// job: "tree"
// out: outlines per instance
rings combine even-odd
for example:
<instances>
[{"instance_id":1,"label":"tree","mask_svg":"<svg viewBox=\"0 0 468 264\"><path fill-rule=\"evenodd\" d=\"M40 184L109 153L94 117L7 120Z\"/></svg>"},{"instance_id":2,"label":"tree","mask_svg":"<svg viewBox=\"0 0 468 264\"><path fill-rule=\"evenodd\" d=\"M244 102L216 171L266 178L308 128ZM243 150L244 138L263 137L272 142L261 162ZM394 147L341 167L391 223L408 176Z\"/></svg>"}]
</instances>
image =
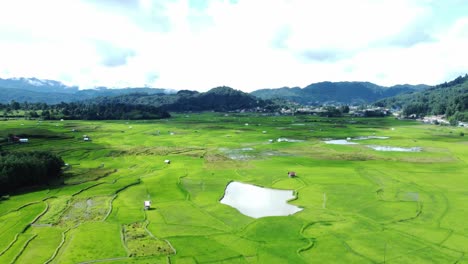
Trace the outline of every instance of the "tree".
<instances>
[{"instance_id":1,"label":"tree","mask_svg":"<svg viewBox=\"0 0 468 264\"><path fill-rule=\"evenodd\" d=\"M15 110L15 111L20 109L20 104L17 102L13 100L12 100L10 104L12 109Z\"/></svg>"},{"instance_id":2,"label":"tree","mask_svg":"<svg viewBox=\"0 0 468 264\"><path fill-rule=\"evenodd\" d=\"M345 105L340 107L340 111L343 113L347 113L345 114L349 113L350 109L348 105Z\"/></svg>"}]
</instances>

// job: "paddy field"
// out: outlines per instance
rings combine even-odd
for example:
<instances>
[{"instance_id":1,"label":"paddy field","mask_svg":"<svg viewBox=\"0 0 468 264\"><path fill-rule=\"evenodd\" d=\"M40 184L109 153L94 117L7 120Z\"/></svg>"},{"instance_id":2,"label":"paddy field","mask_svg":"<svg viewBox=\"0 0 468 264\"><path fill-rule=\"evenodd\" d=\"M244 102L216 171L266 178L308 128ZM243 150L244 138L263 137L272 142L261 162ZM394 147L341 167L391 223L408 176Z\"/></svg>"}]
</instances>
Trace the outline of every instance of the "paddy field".
<instances>
[{"instance_id":1,"label":"paddy field","mask_svg":"<svg viewBox=\"0 0 468 264\"><path fill-rule=\"evenodd\" d=\"M9 151L45 150L59 154L68 165L64 169L63 183L27 189L0 200L0 263L468 263L468 144L467 129L427 125L390 118L320 118L312 116L267 116L248 114L203 113L199 114L179 114L168 120L136 121L54 121L16 120L0 121L0 139L14 133L29 138L26 144L3 144L1 149ZM220 202L228 183L233 181L278 189L294 191L295 198L288 202L303 209L292 215L254 218L244 215L234 208ZM350 141L357 144L326 144L330 140ZM419 151L378 151L378 149L392 150L407 149ZM145 210L143 204L151 200L151 209ZM288 171L296 171L296 177L288 177Z\"/></svg>"}]
</instances>

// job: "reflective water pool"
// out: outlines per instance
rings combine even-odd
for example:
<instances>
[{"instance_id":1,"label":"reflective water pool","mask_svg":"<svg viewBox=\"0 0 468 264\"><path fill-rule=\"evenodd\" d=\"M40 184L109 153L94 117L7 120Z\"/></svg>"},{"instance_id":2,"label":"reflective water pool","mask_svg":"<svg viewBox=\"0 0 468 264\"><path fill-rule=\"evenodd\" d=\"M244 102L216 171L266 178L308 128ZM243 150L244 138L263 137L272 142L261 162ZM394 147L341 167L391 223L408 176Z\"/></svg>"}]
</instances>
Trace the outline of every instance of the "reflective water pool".
<instances>
[{"instance_id":1,"label":"reflective water pool","mask_svg":"<svg viewBox=\"0 0 468 264\"><path fill-rule=\"evenodd\" d=\"M235 208L243 214L254 218L258 218L270 216L285 216L293 214L302 210L302 208L286 203L295 197L292 190L282 190L259 187L254 185L237 182L230 182L227 186L223 197L220 202Z\"/></svg>"}]
</instances>

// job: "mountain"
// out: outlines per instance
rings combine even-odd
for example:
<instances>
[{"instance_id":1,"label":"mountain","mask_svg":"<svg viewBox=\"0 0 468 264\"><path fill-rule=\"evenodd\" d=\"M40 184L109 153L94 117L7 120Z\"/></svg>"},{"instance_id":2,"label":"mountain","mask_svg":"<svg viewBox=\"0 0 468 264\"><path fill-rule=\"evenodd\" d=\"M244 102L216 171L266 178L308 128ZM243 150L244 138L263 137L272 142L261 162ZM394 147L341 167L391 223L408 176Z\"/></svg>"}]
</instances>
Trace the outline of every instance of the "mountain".
<instances>
[{"instance_id":1,"label":"mountain","mask_svg":"<svg viewBox=\"0 0 468 264\"><path fill-rule=\"evenodd\" d=\"M468 75L463 76L465 77L460 76L452 81L448 82L420 91L407 94L401 94L396 96L383 99L375 103L375 105L385 107L399 109L403 109L403 114L407 116L412 115L445 115L453 120L462 121L468 121Z\"/></svg>"},{"instance_id":2,"label":"mountain","mask_svg":"<svg viewBox=\"0 0 468 264\"><path fill-rule=\"evenodd\" d=\"M9 88L18 89L24 91L29 91L47 93L59 93L72 94L78 92L78 87L74 86L67 86L60 82L52 80L45 80L34 78L16 78L4 79L0 78L0 88Z\"/></svg>"},{"instance_id":3,"label":"mountain","mask_svg":"<svg viewBox=\"0 0 468 264\"><path fill-rule=\"evenodd\" d=\"M0 77L0 103L6 103L13 100L19 102L42 102L50 104L54 104L62 102L71 102L95 98L101 96L114 96L126 94L137 93L157 94L162 93L174 93L174 91L158 88L133 88L111 89L104 87L100 87L93 89L80 90L75 86L67 86L58 81L50 80L43 80L35 78L21 78L1 79Z\"/></svg>"},{"instance_id":4,"label":"mountain","mask_svg":"<svg viewBox=\"0 0 468 264\"><path fill-rule=\"evenodd\" d=\"M108 102L117 103L151 105L169 111L222 111L249 110L258 108L270 110L276 109L280 106L271 100L263 100L252 95L226 86L214 88L206 92L201 93L194 91L182 90L174 94L131 94L108 97L101 97L89 100L90 103L95 103L99 104Z\"/></svg>"},{"instance_id":5,"label":"mountain","mask_svg":"<svg viewBox=\"0 0 468 264\"><path fill-rule=\"evenodd\" d=\"M380 99L404 93L421 90L428 88L430 86L424 85L410 85L406 84L402 85L397 85L389 87L380 86L369 82L319 82L307 86L303 88L296 87L292 88L285 87L276 89L263 89L252 92L251 94L264 99L282 98L287 100L306 105L335 104L361 104L374 102Z\"/></svg>"}]
</instances>

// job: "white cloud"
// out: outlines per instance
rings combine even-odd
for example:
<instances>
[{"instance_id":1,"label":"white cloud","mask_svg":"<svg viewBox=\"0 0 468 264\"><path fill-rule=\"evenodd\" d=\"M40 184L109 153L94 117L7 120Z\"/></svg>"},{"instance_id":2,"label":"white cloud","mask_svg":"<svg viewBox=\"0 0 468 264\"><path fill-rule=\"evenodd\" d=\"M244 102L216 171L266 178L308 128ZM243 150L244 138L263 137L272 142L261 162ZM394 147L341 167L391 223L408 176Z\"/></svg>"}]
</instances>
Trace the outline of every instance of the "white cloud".
<instances>
[{"instance_id":1,"label":"white cloud","mask_svg":"<svg viewBox=\"0 0 468 264\"><path fill-rule=\"evenodd\" d=\"M277 0L242 0L235 2L219 0L198 3L204 6L196 6L196 2L135 0L127 1L108 0L102 1L19 0L0 2L0 72L3 78L19 76L56 79L85 88L95 86L149 86L169 88L206 90L219 85L227 85L247 91L266 87L303 86L320 81L370 81L384 85L403 83L423 83L434 84L448 80L458 74L468 72L467 53L463 52L468 43L468 17L462 11L452 15L454 8L461 9L458 0L448 0L443 7L436 6L434 1L420 0L411 1L399 0L392 1L376 0L349 1Z\"/></svg>"}]
</instances>

